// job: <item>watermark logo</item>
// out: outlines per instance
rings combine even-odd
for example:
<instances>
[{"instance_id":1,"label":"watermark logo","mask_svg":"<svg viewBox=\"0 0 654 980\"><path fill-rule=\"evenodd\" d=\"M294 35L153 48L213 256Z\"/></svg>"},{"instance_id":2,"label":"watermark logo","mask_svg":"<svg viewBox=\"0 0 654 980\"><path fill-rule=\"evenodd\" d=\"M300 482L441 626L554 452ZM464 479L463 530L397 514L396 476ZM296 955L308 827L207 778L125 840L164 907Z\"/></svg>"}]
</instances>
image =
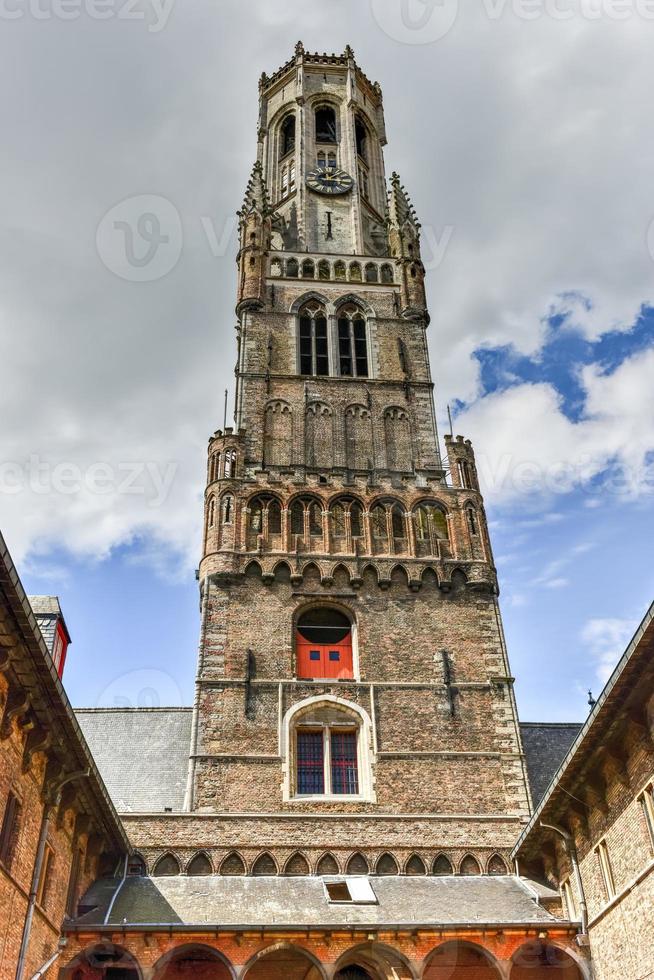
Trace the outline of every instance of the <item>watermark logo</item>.
<instances>
[{"instance_id":1,"label":"watermark logo","mask_svg":"<svg viewBox=\"0 0 654 980\"><path fill-rule=\"evenodd\" d=\"M164 197L156 195L137 195L126 199L115 205L105 214L97 228L96 245L99 256L106 267L120 278L134 282L149 282L163 278L175 268L181 255L183 243L182 223L179 213L173 204Z\"/></svg>"},{"instance_id":2,"label":"watermark logo","mask_svg":"<svg viewBox=\"0 0 654 980\"><path fill-rule=\"evenodd\" d=\"M182 693L175 679L162 669L144 668L128 671L115 678L101 691L96 700L96 707L109 708L157 708L163 706L179 705L183 703Z\"/></svg>"},{"instance_id":3,"label":"watermark logo","mask_svg":"<svg viewBox=\"0 0 654 980\"><path fill-rule=\"evenodd\" d=\"M455 24L459 10L458 0L370 0L373 17L384 33L392 39L404 44L417 45L431 44L445 37Z\"/></svg>"},{"instance_id":4,"label":"watermark logo","mask_svg":"<svg viewBox=\"0 0 654 980\"><path fill-rule=\"evenodd\" d=\"M38 21L60 20L65 21L74 21L84 16L91 20L104 21L110 19L147 23L147 30L151 33L159 33L166 26L175 0L146 0L142 4L137 0L0 0L0 20L16 21L26 18Z\"/></svg>"}]
</instances>

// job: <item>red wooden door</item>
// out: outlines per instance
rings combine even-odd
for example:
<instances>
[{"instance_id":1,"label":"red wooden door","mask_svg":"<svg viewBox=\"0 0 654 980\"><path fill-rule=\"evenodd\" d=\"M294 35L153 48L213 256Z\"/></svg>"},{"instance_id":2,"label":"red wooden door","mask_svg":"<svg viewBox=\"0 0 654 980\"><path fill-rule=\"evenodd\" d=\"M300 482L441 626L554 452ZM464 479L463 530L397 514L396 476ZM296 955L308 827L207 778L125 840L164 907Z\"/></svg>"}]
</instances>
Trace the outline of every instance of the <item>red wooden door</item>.
<instances>
[{"instance_id":1,"label":"red wooden door","mask_svg":"<svg viewBox=\"0 0 654 980\"><path fill-rule=\"evenodd\" d=\"M296 636L297 668L299 678L351 678L353 674L353 662L351 634L347 635L344 639L330 644L316 643L306 639L298 632Z\"/></svg>"}]
</instances>

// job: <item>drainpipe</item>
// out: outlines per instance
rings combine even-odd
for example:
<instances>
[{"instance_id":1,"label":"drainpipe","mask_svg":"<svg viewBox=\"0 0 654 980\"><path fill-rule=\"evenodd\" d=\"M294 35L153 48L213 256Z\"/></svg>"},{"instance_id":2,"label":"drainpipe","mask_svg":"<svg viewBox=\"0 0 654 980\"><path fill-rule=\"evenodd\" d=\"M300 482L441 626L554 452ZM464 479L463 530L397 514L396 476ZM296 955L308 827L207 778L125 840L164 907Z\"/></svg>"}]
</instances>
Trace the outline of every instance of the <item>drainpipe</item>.
<instances>
[{"instance_id":1,"label":"drainpipe","mask_svg":"<svg viewBox=\"0 0 654 980\"><path fill-rule=\"evenodd\" d=\"M50 796L50 802L46 802L43 813L29 896L20 949L16 970L15 980L22 980L30 937L36 899L41 881L46 843L50 827L51 819L59 804L62 790L65 785L71 781L89 776L89 769L75 772L66 776L58 782Z\"/></svg>"},{"instance_id":2,"label":"drainpipe","mask_svg":"<svg viewBox=\"0 0 654 980\"><path fill-rule=\"evenodd\" d=\"M569 832L558 826L546 824L541 820L540 825L542 828L551 830L563 838L566 847L566 851L570 859L573 871L573 874L578 891L581 920L581 933L586 936L588 928L588 915L584 889L580 871L576 847L572 836Z\"/></svg>"},{"instance_id":3,"label":"drainpipe","mask_svg":"<svg viewBox=\"0 0 654 980\"><path fill-rule=\"evenodd\" d=\"M31 980L41 980L50 968L61 955L63 949L58 948L55 952L46 962L31 978ZM61 940L60 945L61 947Z\"/></svg>"}]
</instances>

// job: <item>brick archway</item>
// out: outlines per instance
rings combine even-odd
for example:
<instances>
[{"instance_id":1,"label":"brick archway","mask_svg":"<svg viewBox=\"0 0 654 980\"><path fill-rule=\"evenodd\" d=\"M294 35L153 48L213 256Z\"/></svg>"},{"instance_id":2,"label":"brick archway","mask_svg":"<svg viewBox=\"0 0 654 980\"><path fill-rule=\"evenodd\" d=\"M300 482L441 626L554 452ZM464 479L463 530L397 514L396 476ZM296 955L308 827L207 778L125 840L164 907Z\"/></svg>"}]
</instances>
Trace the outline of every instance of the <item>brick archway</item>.
<instances>
[{"instance_id":1,"label":"brick archway","mask_svg":"<svg viewBox=\"0 0 654 980\"><path fill-rule=\"evenodd\" d=\"M362 944L349 949L340 957L335 966L334 975L334 980L370 980L415 980L414 973L408 961L399 951L383 943L373 942Z\"/></svg>"},{"instance_id":2,"label":"brick archway","mask_svg":"<svg viewBox=\"0 0 654 980\"><path fill-rule=\"evenodd\" d=\"M189 943L171 950L158 960L154 967L152 976L153 980L186 980L190 974L202 980L234 980L234 971L230 963L223 955L213 948L201 943Z\"/></svg>"},{"instance_id":3,"label":"brick archway","mask_svg":"<svg viewBox=\"0 0 654 980\"><path fill-rule=\"evenodd\" d=\"M324 972L318 960L301 947L286 943L279 943L260 951L243 967L242 980L325 980Z\"/></svg>"},{"instance_id":4,"label":"brick archway","mask_svg":"<svg viewBox=\"0 0 654 980\"><path fill-rule=\"evenodd\" d=\"M510 980L584 980L584 975L572 956L556 946L540 941L533 941L523 945L514 954L509 975Z\"/></svg>"},{"instance_id":5,"label":"brick archway","mask_svg":"<svg viewBox=\"0 0 654 980\"><path fill-rule=\"evenodd\" d=\"M472 978L476 980L502 980L503 974L490 953L482 947L469 941L453 940L444 943L433 951L426 960L422 975L422 980L468 980Z\"/></svg>"},{"instance_id":6,"label":"brick archway","mask_svg":"<svg viewBox=\"0 0 654 980\"><path fill-rule=\"evenodd\" d=\"M142 980L142 974L136 959L122 947L111 943L99 943L80 952L60 973L61 980L102 980L106 977L119 975L126 980Z\"/></svg>"}]
</instances>

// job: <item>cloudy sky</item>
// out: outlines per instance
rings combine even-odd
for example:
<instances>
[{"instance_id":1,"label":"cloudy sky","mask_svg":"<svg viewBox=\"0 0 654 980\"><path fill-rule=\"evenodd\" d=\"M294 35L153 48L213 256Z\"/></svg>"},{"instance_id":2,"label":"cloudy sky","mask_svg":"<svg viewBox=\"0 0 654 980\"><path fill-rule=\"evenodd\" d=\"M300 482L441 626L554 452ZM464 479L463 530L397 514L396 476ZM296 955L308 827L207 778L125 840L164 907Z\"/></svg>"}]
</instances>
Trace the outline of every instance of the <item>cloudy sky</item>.
<instances>
[{"instance_id":1,"label":"cloudy sky","mask_svg":"<svg viewBox=\"0 0 654 980\"><path fill-rule=\"evenodd\" d=\"M442 432L449 402L457 430L472 438L477 449L500 574L510 654L523 719L571 720L585 716L587 688L597 693L654 593L652 546L654 435L654 130L652 126L654 3L632 0L464 0L377 0L138 0L1 0L0 73L2 95L0 321L0 523L29 590L60 594L73 638L66 683L75 704L187 703L191 698L198 628L196 583L206 439L222 422L224 388L234 389L235 217L255 152L258 76L286 62L300 36L309 50L341 51L349 41L364 71L383 86L388 133L387 170L399 170L422 221L432 317L430 344ZM129 246L143 259L141 266L124 261ZM123 257L111 231L122 228Z\"/></svg>"}]
</instances>

